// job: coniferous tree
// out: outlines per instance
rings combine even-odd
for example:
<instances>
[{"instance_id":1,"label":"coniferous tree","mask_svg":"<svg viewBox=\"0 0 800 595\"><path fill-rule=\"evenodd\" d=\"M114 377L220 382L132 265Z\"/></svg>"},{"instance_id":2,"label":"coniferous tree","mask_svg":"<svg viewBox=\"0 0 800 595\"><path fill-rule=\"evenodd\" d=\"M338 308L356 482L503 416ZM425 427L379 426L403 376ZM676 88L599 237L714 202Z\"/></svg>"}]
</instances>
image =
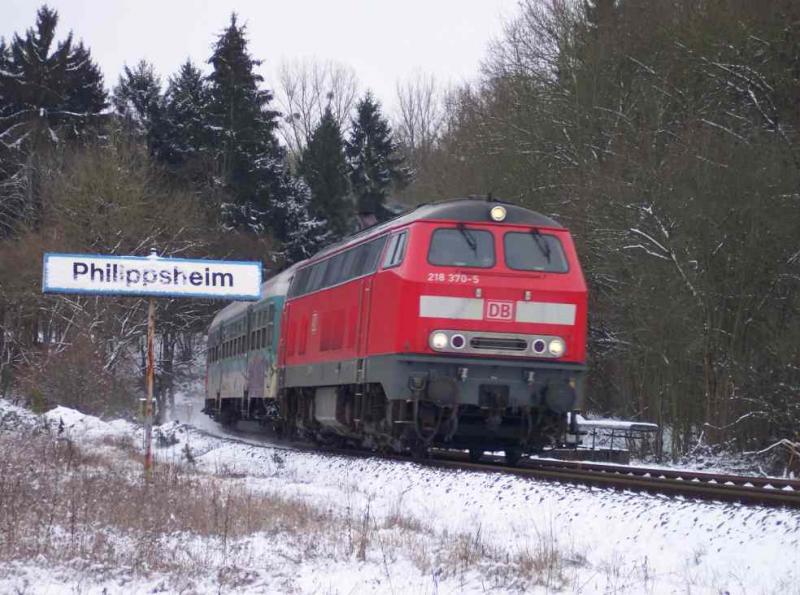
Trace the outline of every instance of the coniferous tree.
<instances>
[{"instance_id":1,"label":"coniferous tree","mask_svg":"<svg viewBox=\"0 0 800 595\"><path fill-rule=\"evenodd\" d=\"M347 234L351 227L353 214L353 205L350 198L347 161L344 152L344 143L339 126L330 108L327 107L307 146L303 151L298 170L308 185L311 193L311 211L318 218L326 220L333 236L340 237Z\"/></svg>"},{"instance_id":2,"label":"coniferous tree","mask_svg":"<svg viewBox=\"0 0 800 595\"><path fill-rule=\"evenodd\" d=\"M350 165L350 177L359 215L373 215L380 221L388 218L390 214L385 207L385 202L389 192L393 185L400 188L407 184L410 176L402 158L398 153L388 121L382 116L379 103L370 92L358 103L356 116L352 122L350 137L345 149Z\"/></svg>"},{"instance_id":3,"label":"coniferous tree","mask_svg":"<svg viewBox=\"0 0 800 595\"><path fill-rule=\"evenodd\" d=\"M36 26L28 30L23 37L15 34L6 52L4 67L0 73L0 95L3 99L0 109L4 118L0 126L7 135L3 139L6 144L24 138L20 144L30 145L40 140L58 141L61 130L73 135L79 134L106 107L106 97L99 68L93 62L89 50L81 43L74 44L71 33L53 49L58 13L44 6L37 13Z\"/></svg>"},{"instance_id":4,"label":"coniferous tree","mask_svg":"<svg viewBox=\"0 0 800 595\"><path fill-rule=\"evenodd\" d=\"M274 202L271 208L271 230L283 243L282 257L288 263L294 263L311 256L331 239L332 234L326 228L326 222L313 216L310 211L311 193L305 181L285 174L278 181L277 188L273 189Z\"/></svg>"},{"instance_id":5,"label":"coniferous tree","mask_svg":"<svg viewBox=\"0 0 800 595\"><path fill-rule=\"evenodd\" d=\"M209 78L209 128L213 133L210 140L225 188L234 201L223 205L222 217L225 225L260 232L269 230L287 246L286 256L291 259L302 257L304 250L313 250L325 237L321 223L313 218L309 211L310 195L306 185L292 178L288 170L285 151L278 142L275 133L279 113L269 108L273 95L260 87L263 79L254 69L262 63L249 55L244 26L239 26L234 12L229 25L219 37L209 62L214 69ZM294 244L303 249L291 249Z\"/></svg>"},{"instance_id":6,"label":"coniferous tree","mask_svg":"<svg viewBox=\"0 0 800 595\"><path fill-rule=\"evenodd\" d=\"M22 183L22 172L16 152L4 139L5 133L0 136L0 239L12 234L20 211L24 202L24 187ZM7 72L9 57L9 49L4 39L0 39L0 73ZM0 115L5 115L6 110L4 108L8 103L8 88L0 83Z\"/></svg>"},{"instance_id":7,"label":"coniferous tree","mask_svg":"<svg viewBox=\"0 0 800 595\"><path fill-rule=\"evenodd\" d=\"M264 78L254 71L262 62L252 58L248 52L244 26L239 26L234 12L228 27L219 36L209 62L214 68L208 79L210 86L209 118L214 130L213 144L223 180L235 203L227 210L233 226L253 226L263 223L272 197L257 194L257 188L267 188L281 176L285 155L274 135L278 113L268 107L273 97L270 92L260 88Z\"/></svg>"},{"instance_id":8,"label":"coniferous tree","mask_svg":"<svg viewBox=\"0 0 800 595\"><path fill-rule=\"evenodd\" d=\"M202 72L188 59L181 67L179 73L170 79L165 95L165 112L164 123L166 128L165 149L167 161L172 165L181 166L191 162L196 162L207 154L210 136L208 123L209 95Z\"/></svg>"},{"instance_id":9,"label":"coniferous tree","mask_svg":"<svg viewBox=\"0 0 800 595\"><path fill-rule=\"evenodd\" d=\"M36 24L22 36L15 34L10 44L3 44L0 77L0 138L3 146L0 168L0 233L10 233L19 220L36 225L41 215L41 208L38 185L41 153L66 139L84 136L106 106L106 95L101 72L92 59L89 50L81 43L74 44L71 33L62 42L54 43L58 15L56 11L44 6L38 10Z\"/></svg>"},{"instance_id":10,"label":"coniferous tree","mask_svg":"<svg viewBox=\"0 0 800 595\"><path fill-rule=\"evenodd\" d=\"M147 141L151 154L155 156L162 156L164 149L164 102L161 92L161 81L156 73L153 65L142 59L133 69L126 65L112 96L112 102L116 110L122 117L131 133L143 136Z\"/></svg>"}]
</instances>

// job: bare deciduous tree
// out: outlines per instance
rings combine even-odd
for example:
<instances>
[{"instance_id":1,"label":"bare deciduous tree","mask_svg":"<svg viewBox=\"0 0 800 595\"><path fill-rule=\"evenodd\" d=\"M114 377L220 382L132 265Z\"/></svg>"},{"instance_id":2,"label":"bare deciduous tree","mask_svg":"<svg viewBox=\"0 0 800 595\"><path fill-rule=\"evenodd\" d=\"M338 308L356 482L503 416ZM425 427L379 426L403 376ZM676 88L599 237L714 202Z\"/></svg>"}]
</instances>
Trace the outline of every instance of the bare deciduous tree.
<instances>
[{"instance_id":1,"label":"bare deciduous tree","mask_svg":"<svg viewBox=\"0 0 800 595\"><path fill-rule=\"evenodd\" d=\"M433 76L418 72L406 81L398 82L396 88L399 108L394 127L396 138L410 161L416 168L429 155L438 140L444 120L442 94Z\"/></svg>"},{"instance_id":2,"label":"bare deciduous tree","mask_svg":"<svg viewBox=\"0 0 800 595\"><path fill-rule=\"evenodd\" d=\"M281 64L278 75L276 98L284 117L281 134L292 154L299 155L307 144L328 105L342 132L349 128L349 118L358 93L359 85L355 72L351 67L332 61L321 62L309 60L295 60Z\"/></svg>"}]
</instances>

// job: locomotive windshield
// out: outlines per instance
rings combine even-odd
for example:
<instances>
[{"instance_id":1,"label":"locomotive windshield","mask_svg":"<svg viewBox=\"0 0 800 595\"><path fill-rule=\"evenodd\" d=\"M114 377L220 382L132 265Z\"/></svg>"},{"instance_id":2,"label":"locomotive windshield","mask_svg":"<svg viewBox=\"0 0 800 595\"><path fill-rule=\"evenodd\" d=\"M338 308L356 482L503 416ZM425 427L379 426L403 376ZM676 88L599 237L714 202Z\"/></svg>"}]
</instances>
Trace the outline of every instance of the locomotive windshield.
<instances>
[{"instance_id":1,"label":"locomotive windshield","mask_svg":"<svg viewBox=\"0 0 800 595\"><path fill-rule=\"evenodd\" d=\"M432 236L428 256L429 262L434 265L445 266L456 266L486 268L491 268L495 265L494 240L491 232L483 230L471 229L462 226L458 228L443 228L435 230Z\"/></svg>"},{"instance_id":2,"label":"locomotive windshield","mask_svg":"<svg viewBox=\"0 0 800 595\"><path fill-rule=\"evenodd\" d=\"M535 228L528 232L509 232L505 234L504 239L505 256L506 264L510 269L526 271L537 271L563 273L568 271L568 265L561 242L557 237L547 234L542 234Z\"/></svg>"}]
</instances>

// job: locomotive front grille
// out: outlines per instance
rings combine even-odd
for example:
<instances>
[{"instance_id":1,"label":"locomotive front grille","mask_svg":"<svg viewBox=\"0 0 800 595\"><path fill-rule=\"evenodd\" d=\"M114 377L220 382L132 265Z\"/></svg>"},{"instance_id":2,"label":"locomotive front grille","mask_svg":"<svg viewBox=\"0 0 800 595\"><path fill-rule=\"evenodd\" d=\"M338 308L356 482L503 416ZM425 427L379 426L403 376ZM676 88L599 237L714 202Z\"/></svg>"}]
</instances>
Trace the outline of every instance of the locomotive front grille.
<instances>
[{"instance_id":1,"label":"locomotive front grille","mask_svg":"<svg viewBox=\"0 0 800 595\"><path fill-rule=\"evenodd\" d=\"M526 340L515 338L493 337L479 337L470 338L470 346L474 349L499 350L508 351L525 351L529 345Z\"/></svg>"},{"instance_id":2,"label":"locomotive front grille","mask_svg":"<svg viewBox=\"0 0 800 595\"><path fill-rule=\"evenodd\" d=\"M542 359L558 359L560 355L549 350L548 345L554 340L564 342L563 338L551 335L504 333L443 329L432 331L429 335L429 345L434 351L451 353L479 355L483 356L492 354L501 356L522 357Z\"/></svg>"}]
</instances>

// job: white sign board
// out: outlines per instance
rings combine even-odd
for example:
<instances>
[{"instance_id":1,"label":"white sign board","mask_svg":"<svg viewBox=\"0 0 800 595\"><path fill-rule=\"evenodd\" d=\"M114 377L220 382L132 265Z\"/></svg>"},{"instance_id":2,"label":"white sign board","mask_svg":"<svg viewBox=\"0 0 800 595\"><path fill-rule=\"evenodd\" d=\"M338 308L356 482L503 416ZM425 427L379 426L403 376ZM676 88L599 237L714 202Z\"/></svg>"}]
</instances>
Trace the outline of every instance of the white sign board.
<instances>
[{"instance_id":1,"label":"white sign board","mask_svg":"<svg viewBox=\"0 0 800 595\"><path fill-rule=\"evenodd\" d=\"M43 274L43 293L64 293L175 297L212 298L234 300L260 300L261 274L261 264L257 262L223 261L196 259L97 255L87 254L64 254L46 253L44 257Z\"/></svg>"}]
</instances>

